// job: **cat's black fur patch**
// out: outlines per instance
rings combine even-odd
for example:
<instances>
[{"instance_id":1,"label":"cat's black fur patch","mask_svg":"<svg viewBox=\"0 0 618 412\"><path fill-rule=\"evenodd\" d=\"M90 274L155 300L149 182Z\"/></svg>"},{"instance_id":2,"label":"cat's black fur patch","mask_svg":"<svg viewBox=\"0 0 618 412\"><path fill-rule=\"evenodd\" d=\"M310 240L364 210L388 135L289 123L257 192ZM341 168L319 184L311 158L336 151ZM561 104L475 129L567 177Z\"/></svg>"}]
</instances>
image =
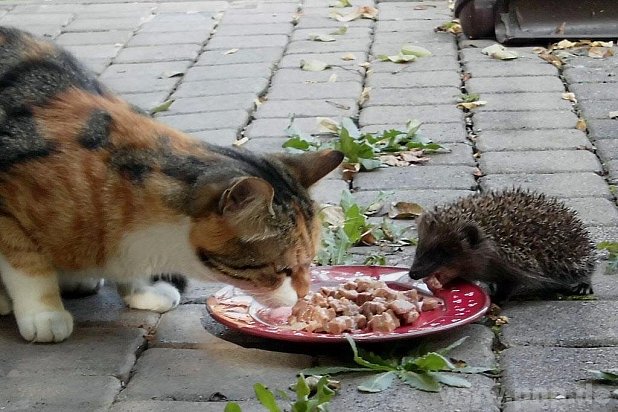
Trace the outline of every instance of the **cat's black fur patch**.
<instances>
[{"instance_id":1,"label":"cat's black fur patch","mask_svg":"<svg viewBox=\"0 0 618 412\"><path fill-rule=\"evenodd\" d=\"M153 165L156 164L157 155L151 151L141 150L134 150L120 149L112 152L110 161L111 165L121 174L135 183L142 183L146 177L153 169Z\"/></svg>"},{"instance_id":2,"label":"cat's black fur patch","mask_svg":"<svg viewBox=\"0 0 618 412\"><path fill-rule=\"evenodd\" d=\"M88 149L93 150L105 147L109 142L109 131L113 120L110 114L103 110L94 110L85 125L78 138L79 143L84 147Z\"/></svg>"},{"instance_id":3,"label":"cat's black fur patch","mask_svg":"<svg viewBox=\"0 0 618 412\"><path fill-rule=\"evenodd\" d=\"M5 171L15 164L47 156L54 152L56 145L52 142L44 139L37 131L33 120L31 114L26 112L19 115L14 115L0 124L0 171Z\"/></svg>"}]
</instances>

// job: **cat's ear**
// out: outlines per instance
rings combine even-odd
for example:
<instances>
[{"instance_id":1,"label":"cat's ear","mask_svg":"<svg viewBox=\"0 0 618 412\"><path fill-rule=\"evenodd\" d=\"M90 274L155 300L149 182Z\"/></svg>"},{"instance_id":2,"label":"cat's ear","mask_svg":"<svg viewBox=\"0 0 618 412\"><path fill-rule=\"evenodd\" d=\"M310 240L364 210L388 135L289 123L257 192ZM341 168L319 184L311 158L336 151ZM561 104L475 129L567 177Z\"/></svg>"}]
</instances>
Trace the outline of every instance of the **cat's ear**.
<instances>
[{"instance_id":1,"label":"cat's ear","mask_svg":"<svg viewBox=\"0 0 618 412\"><path fill-rule=\"evenodd\" d=\"M306 188L310 187L337 167L343 160L344 156L342 152L335 150L321 150L323 151L305 153L296 155L277 155L277 158L286 165L293 176L299 180L302 185Z\"/></svg>"},{"instance_id":2,"label":"cat's ear","mask_svg":"<svg viewBox=\"0 0 618 412\"><path fill-rule=\"evenodd\" d=\"M243 214L257 212L261 213L265 212L272 216L274 213L272 207L274 192L273 188L266 180L256 177L243 177L235 182L222 193L219 203L219 210L224 215Z\"/></svg>"}]
</instances>

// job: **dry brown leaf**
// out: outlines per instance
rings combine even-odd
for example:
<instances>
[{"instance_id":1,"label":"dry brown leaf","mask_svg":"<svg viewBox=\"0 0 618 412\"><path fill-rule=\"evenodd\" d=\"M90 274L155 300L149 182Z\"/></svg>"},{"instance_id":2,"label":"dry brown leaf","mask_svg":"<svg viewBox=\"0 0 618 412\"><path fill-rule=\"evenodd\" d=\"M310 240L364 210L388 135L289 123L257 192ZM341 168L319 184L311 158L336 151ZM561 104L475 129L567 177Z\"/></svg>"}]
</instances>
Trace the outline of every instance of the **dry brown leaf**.
<instances>
[{"instance_id":1,"label":"dry brown leaf","mask_svg":"<svg viewBox=\"0 0 618 412\"><path fill-rule=\"evenodd\" d=\"M331 133L338 133L339 129L339 123L332 119L327 117L317 117L316 120L318 124L319 128L319 132L324 133L322 132Z\"/></svg>"},{"instance_id":2,"label":"dry brown leaf","mask_svg":"<svg viewBox=\"0 0 618 412\"><path fill-rule=\"evenodd\" d=\"M480 177L484 176L484 174L479 168L475 168L473 172L473 175L476 177Z\"/></svg>"},{"instance_id":3,"label":"dry brown leaf","mask_svg":"<svg viewBox=\"0 0 618 412\"><path fill-rule=\"evenodd\" d=\"M457 104L456 107L462 109L470 110L486 105L487 103L486 101L478 100L479 101L469 102L462 102Z\"/></svg>"},{"instance_id":4,"label":"dry brown leaf","mask_svg":"<svg viewBox=\"0 0 618 412\"><path fill-rule=\"evenodd\" d=\"M409 165L409 162L402 160L396 155L380 155L378 157L381 163L389 166L398 167L405 167Z\"/></svg>"},{"instance_id":5,"label":"dry brown leaf","mask_svg":"<svg viewBox=\"0 0 618 412\"><path fill-rule=\"evenodd\" d=\"M492 58L502 60L509 60L516 59L520 56L515 51L507 49L507 48L499 44L495 44L485 48L481 50L482 53Z\"/></svg>"},{"instance_id":6,"label":"dry brown leaf","mask_svg":"<svg viewBox=\"0 0 618 412\"><path fill-rule=\"evenodd\" d=\"M579 118L575 126L575 128L581 131L586 131L587 127L586 121L584 119L580 118Z\"/></svg>"},{"instance_id":7,"label":"dry brown leaf","mask_svg":"<svg viewBox=\"0 0 618 412\"><path fill-rule=\"evenodd\" d=\"M425 157L424 154L423 150L417 149L418 150L413 150L409 151L401 152L399 154L402 160L403 160L410 163L424 163L430 160L429 157Z\"/></svg>"},{"instance_id":8,"label":"dry brown leaf","mask_svg":"<svg viewBox=\"0 0 618 412\"><path fill-rule=\"evenodd\" d=\"M618 117L618 111L610 111L609 114L609 118L612 119L617 119Z\"/></svg>"},{"instance_id":9,"label":"dry brown leaf","mask_svg":"<svg viewBox=\"0 0 618 412\"><path fill-rule=\"evenodd\" d=\"M549 63L560 69L564 66L564 62L562 59L555 55L547 51L543 51L543 52L538 53L538 56Z\"/></svg>"},{"instance_id":10,"label":"dry brown leaf","mask_svg":"<svg viewBox=\"0 0 618 412\"><path fill-rule=\"evenodd\" d=\"M365 245L369 246L374 245L378 243L377 239L372 232L372 230L371 229L361 235L360 242Z\"/></svg>"},{"instance_id":11,"label":"dry brown leaf","mask_svg":"<svg viewBox=\"0 0 618 412\"><path fill-rule=\"evenodd\" d=\"M347 61L355 60L356 58L356 56L352 53L347 53L341 56L341 58L342 60Z\"/></svg>"},{"instance_id":12,"label":"dry brown leaf","mask_svg":"<svg viewBox=\"0 0 618 412\"><path fill-rule=\"evenodd\" d=\"M389 218L394 219L412 219L419 216L423 212L423 208L419 204L410 202L397 202L392 204L388 213Z\"/></svg>"},{"instance_id":13,"label":"dry brown leaf","mask_svg":"<svg viewBox=\"0 0 618 412\"><path fill-rule=\"evenodd\" d=\"M566 49L575 47L579 43L572 42L568 40L565 39L553 45L552 46L553 49Z\"/></svg>"},{"instance_id":14,"label":"dry brown leaf","mask_svg":"<svg viewBox=\"0 0 618 412\"><path fill-rule=\"evenodd\" d=\"M469 79L473 77L472 76L469 72L464 72L462 76L462 80L465 82L469 80Z\"/></svg>"},{"instance_id":15,"label":"dry brown leaf","mask_svg":"<svg viewBox=\"0 0 618 412\"><path fill-rule=\"evenodd\" d=\"M232 143L234 146L239 147L243 145L249 141L249 138L245 136L245 137L242 138Z\"/></svg>"},{"instance_id":16,"label":"dry brown leaf","mask_svg":"<svg viewBox=\"0 0 618 412\"><path fill-rule=\"evenodd\" d=\"M378 9L372 6L361 6L359 9L360 12L362 17L367 19L371 19L375 20L378 14Z\"/></svg>"},{"instance_id":17,"label":"dry brown leaf","mask_svg":"<svg viewBox=\"0 0 618 412\"><path fill-rule=\"evenodd\" d=\"M588 51L588 56L594 58L599 58L599 59L613 56L614 54L612 48L604 47L591 47Z\"/></svg>"},{"instance_id":18,"label":"dry brown leaf","mask_svg":"<svg viewBox=\"0 0 618 412\"><path fill-rule=\"evenodd\" d=\"M322 221L327 224L336 227L343 226L345 222L345 215L342 208L338 206L326 204L321 206L320 213Z\"/></svg>"},{"instance_id":19,"label":"dry brown leaf","mask_svg":"<svg viewBox=\"0 0 618 412\"><path fill-rule=\"evenodd\" d=\"M371 67L371 63L369 62L362 62L364 63L359 63L358 66L362 67L366 69L367 69Z\"/></svg>"},{"instance_id":20,"label":"dry brown leaf","mask_svg":"<svg viewBox=\"0 0 618 412\"><path fill-rule=\"evenodd\" d=\"M562 94L562 99L570 101L574 103L577 103L577 100L574 93L570 92L565 92L563 93Z\"/></svg>"},{"instance_id":21,"label":"dry brown leaf","mask_svg":"<svg viewBox=\"0 0 618 412\"><path fill-rule=\"evenodd\" d=\"M371 87L364 87L359 98L358 102L361 106L368 100L370 96L369 94L371 90Z\"/></svg>"},{"instance_id":22,"label":"dry brown leaf","mask_svg":"<svg viewBox=\"0 0 618 412\"><path fill-rule=\"evenodd\" d=\"M359 173L360 169L360 164L358 163L342 163L341 168L342 166L342 177L345 182L353 181L355 176Z\"/></svg>"},{"instance_id":23,"label":"dry brown leaf","mask_svg":"<svg viewBox=\"0 0 618 412\"><path fill-rule=\"evenodd\" d=\"M337 74L335 73L334 73L329 77L328 82L336 82L337 78Z\"/></svg>"}]
</instances>

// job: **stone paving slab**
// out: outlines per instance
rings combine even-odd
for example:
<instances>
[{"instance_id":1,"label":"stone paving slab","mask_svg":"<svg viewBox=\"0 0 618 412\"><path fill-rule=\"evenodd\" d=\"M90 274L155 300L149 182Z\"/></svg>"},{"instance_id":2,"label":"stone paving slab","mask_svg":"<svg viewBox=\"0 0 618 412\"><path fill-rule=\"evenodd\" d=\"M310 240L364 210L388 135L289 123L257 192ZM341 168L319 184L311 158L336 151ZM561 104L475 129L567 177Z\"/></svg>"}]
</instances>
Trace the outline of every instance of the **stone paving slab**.
<instances>
[{"instance_id":1,"label":"stone paving slab","mask_svg":"<svg viewBox=\"0 0 618 412\"><path fill-rule=\"evenodd\" d=\"M566 173L544 174L505 174L484 176L479 180L482 190L495 190L500 188L517 186L528 189L541 191L548 195L558 197L604 197L609 199L613 198L603 178L595 173L587 172L589 173ZM579 184L573 185L575 181Z\"/></svg>"},{"instance_id":2,"label":"stone paving slab","mask_svg":"<svg viewBox=\"0 0 618 412\"><path fill-rule=\"evenodd\" d=\"M483 153L479 160L479 165L482 171L487 174L512 173L550 173L573 172L586 172L588 171L600 173L602 170L600 163L596 157L592 152L585 150L552 150L551 152L535 151L501 152L489 152Z\"/></svg>"},{"instance_id":3,"label":"stone paving slab","mask_svg":"<svg viewBox=\"0 0 618 412\"><path fill-rule=\"evenodd\" d=\"M227 402L223 401L219 402L207 402L203 401L195 402L173 401L125 401L116 403L110 410L112 412L150 412L154 411L161 412L220 412L224 409ZM241 408L243 412L264 412L264 407L256 402L237 402Z\"/></svg>"},{"instance_id":4,"label":"stone paving slab","mask_svg":"<svg viewBox=\"0 0 618 412\"><path fill-rule=\"evenodd\" d=\"M558 76L558 71L556 67L540 59L537 61L532 60L520 62L514 65L512 61L505 61L493 59L467 62L465 66L467 71L471 73L474 78L495 78L493 77L506 78L516 76ZM497 79L495 81L501 81Z\"/></svg>"},{"instance_id":5,"label":"stone paving slab","mask_svg":"<svg viewBox=\"0 0 618 412\"><path fill-rule=\"evenodd\" d=\"M606 412L618 409L618 403L613 399L585 399L545 400L538 400L511 402L507 402L504 406L503 412L517 412L540 411L565 412Z\"/></svg>"},{"instance_id":6,"label":"stone paving slab","mask_svg":"<svg viewBox=\"0 0 618 412\"><path fill-rule=\"evenodd\" d=\"M461 123L463 116L462 111L451 105L444 105L440 106L434 105L427 106L380 106L368 107L363 110L359 119L359 125L362 126L373 124L382 124L388 122L399 123L404 124L410 120L415 119L428 123Z\"/></svg>"},{"instance_id":7,"label":"stone paving slab","mask_svg":"<svg viewBox=\"0 0 618 412\"><path fill-rule=\"evenodd\" d=\"M247 123L249 116L245 110L235 110L205 113L179 114L159 117L159 121L186 132L215 129L231 128L240 130Z\"/></svg>"},{"instance_id":8,"label":"stone paving slab","mask_svg":"<svg viewBox=\"0 0 618 412\"><path fill-rule=\"evenodd\" d=\"M488 112L496 111L500 112L523 111L542 111L549 117L553 113L545 113L552 111L565 111L572 110L572 103L562 98L560 93L482 93L479 100L487 101L487 104L476 109L475 112Z\"/></svg>"},{"instance_id":9,"label":"stone paving slab","mask_svg":"<svg viewBox=\"0 0 618 412\"><path fill-rule=\"evenodd\" d=\"M226 111L238 109L243 109L248 112L252 111L255 104L255 94L243 93L245 94L236 94L201 97L177 98L172 104L166 112L166 114L187 113L211 112L220 111Z\"/></svg>"},{"instance_id":10,"label":"stone paving slab","mask_svg":"<svg viewBox=\"0 0 618 412\"><path fill-rule=\"evenodd\" d=\"M617 121L614 119L586 119L587 126L590 137L594 139L613 139L617 137L616 132L616 125Z\"/></svg>"},{"instance_id":11,"label":"stone paving slab","mask_svg":"<svg viewBox=\"0 0 618 412\"><path fill-rule=\"evenodd\" d=\"M316 59L333 66L338 66L360 68L358 65L367 61L368 53L364 50L349 50L345 53L339 52L329 52L310 54L312 53L297 54L287 55L283 57L279 63L279 68L299 68L301 61L306 60ZM351 52L356 58L355 60L343 60L342 56L346 55Z\"/></svg>"},{"instance_id":12,"label":"stone paving slab","mask_svg":"<svg viewBox=\"0 0 618 412\"><path fill-rule=\"evenodd\" d=\"M560 395L570 398L594 397L600 399L608 399L611 386L603 385L592 381L586 369L602 369L616 365L618 358L618 347L582 348L575 348L524 346L518 346L504 350L501 354L501 365L504 369L502 382L506 400L524 400L553 399Z\"/></svg>"},{"instance_id":13,"label":"stone paving slab","mask_svg":"<svg viewBox=\"0 0 618 412\"><path fill-rule=\"evenodd\" d=\"M283 47L263 47L265 48L241 49L233 53L224 54L228 51L226 50L216 50L206 51L200 55L200 57L195 64L196 66L205 65L222 65L235 64L252 63L269 62L277 60L281 57L283 51Z\"/></svg>"},{"instance_id":14,"label":"stone paving slab","mask_svg":"<svg viewBox=\"0 0 618 412\"><path fill-rule=\"evenodd\" d=\"M478 137L476 141L476 148L481 152L520 151L545 150L563 150L584 149L591 150L592 146L585 133L575 129L553 129L551 130L497 130L483 131Z\"/></svg>"},{"instance_id":15,"label":"stone paving slab","mask_svg":"<svg viewBox=\"0 0 618 412\"><path fill-rule=\"evenodd\" d=\"M429 139L436 143L442 144L451 143L460 143L466 141L466 131L463 124L449 123L423 123L417 133L419 135ZM366 125L361 128L362 132L378 133L385 130L395 129L401 131L406 129L405 122L399 123Z\"/></svg>"},{"instance_id":16,"label":"stone paving slab","mask_svg":"<svg viewBox=\"0 0 618 412\"><path fill-rule=\"evenodd\" d=\"M364 107L377 106L410 106L438 104L450 104L455 106L457 102L457 97L461 94L458 87L450 87L406 88L385 88L377 82L375 89L370 90L369 99L364 105Z\"/></svg>"},{"instance_id":17,"label":"stone paving slab","mask_svg":"<svg viewBox=\"0 0 618 412\"><path fill-rule=\"evenodd\" d=\"M121 387L121 383L116 378L108 376L56 376L48 379L34 379L30 377L12 377L0 379L0 409L4 411L22 411L35 410L76 412L91 411L104 411L109 409Z\"/></svg>"},{"instance_id":18,"label":"stone paving slab","mask_svg":"<svg viewBox=\"0 0 618 412\"><path fill-rule=\"evenodd\" d=\"M441 189L437 190L429 189L424 189L402 190L395 189L386 192L386 201L390 203L402 201L416 203L420 205L426 210L438 205L453 202L460 198L474 194L474 192L469 190L463 190ZM361 205L367 206L373 203L381 193L384 194L384 190L361 190L353 193L354 200Z\"/></svg>"},{"instance_id":19,"label":"stone paving slab","mask_svg":"<svg viewBox=\"0 0 618 412\"><path fill-rule=\"evenodd\" d=\"M380 189L384 190L405 189L453 189L468 190L474 186L473 168L468 166L427 166L400 168L395 167L375 170L369 173L362 173L356 176L355 181L355 186L361 190L376 190Z\"/></svg>"},{"instance_id":20,"label":"stone paving slab","mask_svg":"<svg viewBox=\"0 0 618 412\"><path fill-rule=\"evenodd\" d=\"M274 388L286 388L294 379L297 372L301 369L311 366L310 356L272 352L255 349L245 349L230 343L210 347L206 350L152 348L145 352L138 361L135 373L127 387L120 395L119 400L158 400L201 401L208 399L212 394L219 392L231 400L247 400L254 398L252 383L263 382Z\"/></svg>"},{"instance_id":21,"label":"stone paving slab","mask_svg":"<svg viewBox=\"0 0 618 412\"><path fill-rule=\"evenodd\" d=\"M509 324L502 327L502 342L508 346L523 345L573 347L577 348L590 347L618 346L618 326L615 321L615 314L618 307L618 302L612 301L551 301L549 302L523 302L513 303L504 308L502 313L509 317ZM577 320L578 327L573 327L573 320Z\"/></svg>"},{"instance_id":22,"label":"stone paving slab","mask_svg":"<svg viewBox=\"0 0 618 412\"><path fill-rule=\"evenodd\" d=\"M367 85L371 87L390 88L400 88L409 89L410 85L420 88L425 87L447 87L449 86L458 87L460 83L459 74L449 71L439 71L437 72L422 72L410 73L402 72L397 74L385 73L375 73L368 75L367 81Z\"/></svg>"},{"instance_id":23,"label":"stone paving slab","mask_svg":"<svg viewBox=\"0 0 618 412\"><path fill-rule=\"evenodd\" d=\"M184 77L184 81L216 80L221 79L248 78L268 78L272 70L272 62L262 62L260 63L234 64L213 66L197 66L190 68Z\"/></svg>"},{"instance_id":24,"label":"stone paving slab","mask_svg":"<svg viewBox=\"0 0 618 412\"><path fill-rule=\"evenodd\" d=\"M358 112L358 108L356 100L352 99L330 99L326 100L302 100L300 101L278 100L267 101L258 108L254 115L255 119L264 118L289 118L291 114L297 117L351 117L356 116Z\"/></svg>"},{"instance_id":25,"label":"stone paving slab","mask_svg":"<svg viewBox=\"0 0 618 412\"><path fill-rule=\"evenodd\" d=\"M133 34L130 30L113 30L112 31L92 32L85 32L66 33L62 34L55 39L56 42L64 46L71 45L87 45L118 44L124 44L130 39Z\"/></svg>"},{"instance_id":26,"label":"stone paving slab","mask_svg":"<svg viewBox=\"0 0 618 412\"><path fill-rule=\"evenodd\" d=\"M290 87L295 87L291 84L302 83L317 83L348 82L352 81L361 82L363 77L361 72L363 70L348 70L336 67L331 68L331 69L318 72L304 71L299 68L286 68L277 70L272 79L271 83L276 84L286 84Z\"/></svg>"},{"instance_id":27,"label":"stone paving slab","mask_svg":"<svg viewBox=\"0 0 618 412\"><path fill-rule=\"evenodd\" d=\"M589 198L581 199L568 199L565 203L571 208L577 211L579 217L583 220L586 225L603 226L618 226L618 211L614 202L603 198Z\"/></svg>"},{"instance_id":28,"label":"stone paving slab","mask_svg":"<svg viewBox=\"0 0 618 412\"><path fill-rule=\"evenodd\" d=\"M459 70L459 64L455 59L450 56L432 56L434 55L418 59L411 63L404 65L388 62L382 62L374 59L371 63L371 68L374 73L381 73L385 72L390 73L426 72L451 71L455 72ZM414 86L414 84L410 84L410 88Z\"/></svg>"},{"instance_id":29,"label":"stone paving slab","mask_svg":"<svg viewBox=\"0 0 618 412\"><path fill-rule=\"evenodd\" d=\"M513 130L526 129L530 130L537 129L553 129L575 127L578 119L576 115L569 111L553 111L549 112L533 111L525 111L516 114L512 112L479 112L474 115L474 121L475 129L480 130Z\"/></svg>"},{"instance_id":30,"label":"stone paving slab","mask_svg":"<svg viewBox=\"0 0 618 412\"><path fill-rule=\"evenodd\" d=\"M575 84L571 85L570 89L580 101L592 100L596 101L603 100L614 100L616 95L618 94L618 83L606 83L602 84Z\"/></svg>"},{"instance_id":31,"label":"stone paving slab","mask_svg":"<svg viewBox=\"0 0 618 412\"><path fill-rule=\"evenodd\" d=\"M253 93L260 96L268 87L268 80L265 78L242 78L240 79L208 80L193 82L186 82L181 84L174 94L174 97L185 97L208 96L212 96L234 94Z\"/></svg>"},{"instance_id":32,"label":"stone paving slab","mask_svg":"<svg viewBox=\"0 0 618 412\"><path fill-rule=\"evenodd\" d=\"M467 81L467 87L469 92L478 93L520 93L527 92L531 93L538 92L553 92L560 93L564 92L564 85L558 78L551 76L534 76L530 77L524 76L514 76L506 78L479 78L473 77Z\"/></svg>"}]
</instances>

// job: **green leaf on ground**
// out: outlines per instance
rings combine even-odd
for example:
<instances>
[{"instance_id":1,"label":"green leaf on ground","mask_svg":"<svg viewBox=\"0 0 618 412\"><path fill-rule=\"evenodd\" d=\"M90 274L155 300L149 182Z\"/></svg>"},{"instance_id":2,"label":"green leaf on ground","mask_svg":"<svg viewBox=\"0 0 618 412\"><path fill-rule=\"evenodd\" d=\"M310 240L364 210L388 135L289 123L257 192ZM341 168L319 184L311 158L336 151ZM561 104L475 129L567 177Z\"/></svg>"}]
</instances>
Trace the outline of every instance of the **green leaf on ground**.
<instances>
[{"instance_id":1,"label":"green leaf on ground","mask_svg":"<svg viewBox=\"0 0 618 412\"><path fill-rule=\"evenodd\" d=\"M174 99L170 99L153 108L149 111L151 116L157 113L161 112L168 111L170 107L174 102L175 101Z\"/></svg>"},{"instance_id":2,"label":"green leaf on ground","mask_svg":"<svg viewBox=\"0 0 618 412\"><path fill-rule=\"evenodd\" d=\"M362 392L375 393L380 392L390 387L396 375L396 371L390 371L382 373L376 375L372 378L368 380L364 383L358 386L358 390Z\"/></svg>"},{"instance_id":3,"label":"green leaf on ground","mask_svg":"<svg viewBox=\"0 0 618 412\"><path fill-rule=\"evenodd\" d=\"M407 56L409 55L413 55L417 57L425 57L430 56L433 54L428 50L420 46L417 46L409 44L404 44L401 48L400 53Z\"/></svg>"},{"instance_id":4,"label":"green leaf on ground","mask_svg":"<svg viewBox=\"0 0 618 412\"><path fill-rule=\"evenodd\" d=\"M440 385L438 381L433 377L425 373L419 373L408 371L401 371L398 376L401 380L408 385L416 389L428 392L440 392Z\"/></svg>"},{"instance_id":5,"label":"green leaf on ground","mask_svg":"<svg viewBox=\"0 0 618 412\"><path fill-rule=\"evenodd\" d=\"M329 33L331 35L342 35L346 34L348 29L348 25L344 25L337 28L337 29Z\"/></svg>"},{"instance_id":6,"label":"green leaf on ground","mask_svg":"<svg viewBox=\"0 0 618 412\"><path fill-rule=\"evenodd\" d=\"M384 62L389 61L395 63L406 63L417 60L417 56L413 55L407 55L400 53L396 55L379 55L378 54L377 59Z\"/></svg>"},{"instance_id":7,"label":"green leaf on ground","mask_svg":"<svg viewBox=\"0 0 618 412\"><path fill-rule=\"evenodd\" d=\"M592 374L594 378L603 381L607 382L618 383L618 369L611 369L609 370L587 370L588 372Z\"/></svg>"},{"instance_id":8,"label":"green leaf on ground","mask_svg":"<svg viewBox=\"0 0 618 412\"><path fill-rule=\"evenodd\" d=\"M309 59L307 60L301 60L300 62L300 66L302 70L307 71L322 71L327 69L331 66L327 63L319 60L313 59Z\"/></svg>"},{"instance_id":9,"label":"green leaf on ground","mask_svg":"<svg viewBox=\"0 0 618 412\"><path fill-rule=\"evenodd\" d=\"M463 388L467 388L471 387L471 383L465 379L450 373L440 372L427 372L428 375L432 377L437 381L448 386L455 387Z\"/></svg>"},{"instance_id":10,"label":"green leaf on ground","mask_svg":"<svg viewBox=\"0 0 618 412\"><path fill-rule=\"evenodd\" d=\"M242 412L242 411L240 407L237 403L233 402L228 402L225 407L224 412Z\"/></svg>"},{"instance_id":11,"label":"green leaf on ground","mask_svg":"<svg viewBox=\"0 0 618 412\"><path fill-rule=\"evenodd\" d=\"M327 34L311 34L310 36L309 34L309 39L313 41L324 42L333 42L337 40L332 36Z\"/></svg>"},{"instance_id":12,"label":"green leaf on ground","mask_svg":"<svg viewBox=\"0 0 618 412\"><path fill-rule=\"evenodd\" d=\"M270 412L282 412L278 405L275 398L274 394L269 390L261 383L256 383L254 386L254 390L257 397L260 403Z\"/></svg>"}]
</instances>

